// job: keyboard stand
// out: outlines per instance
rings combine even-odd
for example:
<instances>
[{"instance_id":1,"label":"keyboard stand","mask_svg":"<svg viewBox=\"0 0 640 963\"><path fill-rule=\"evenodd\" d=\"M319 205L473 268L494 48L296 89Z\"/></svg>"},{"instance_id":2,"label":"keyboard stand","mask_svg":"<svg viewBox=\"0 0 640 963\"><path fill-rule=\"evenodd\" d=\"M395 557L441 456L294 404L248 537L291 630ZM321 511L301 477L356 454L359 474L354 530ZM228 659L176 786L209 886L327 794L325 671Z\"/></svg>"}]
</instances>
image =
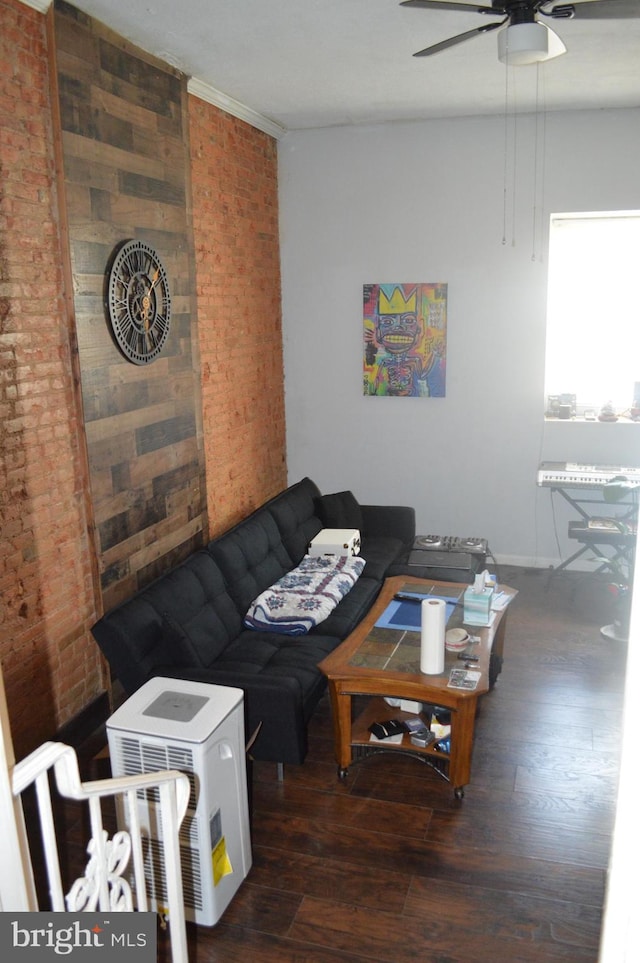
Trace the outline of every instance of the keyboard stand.
<instances>
[{"instance_id":1,"label":"keyboard stand","mask_svg":"<svg viewBox=\"0 0 640 963\"><path fill-rule=\"evenodd\" d=\"M630 566L632 564L636 538L635 534L588 528L589 522L595 517L601 517L601 513L595 515L584 509L582 505L610 505L604 501L602 489L589 489L589 493L571 494L567 489L557 485L551 485L550 491L561 495L581 518L583 522L570 522L568 536L582 543L581 547L569 557L553 568L549 574L549 580L555 575L567 568L574 562L588 552L596 550L601 557L606 557L596 546L613 546L616 552L593 573L598 574L609 570L616 573L616 563L620 561ZM626 511L615 517L616 520L636 528L638 515L637 492L630 493L614 504L626 506ZM593 496L600 494L599 498Z\"/></svg>"},{"instance_id":2,"label":"keyboard stand","mask_svg":"<svg viewBox=\"0 0 640 963\"><path fill-rule=\"evenodd\" d=\"M603 562L594 574L610 571L615 575L619 573L619 562L631 569L635 547L636 537L635 533L616 532L600 529L588 528L580 522L569 522L569 538L574 539L583 544L582 548L575 554L575 558L589 550L595 551ZM614 550L614 554L608 557L603 549L606 545Z\"/></svg>"}]
</instances>

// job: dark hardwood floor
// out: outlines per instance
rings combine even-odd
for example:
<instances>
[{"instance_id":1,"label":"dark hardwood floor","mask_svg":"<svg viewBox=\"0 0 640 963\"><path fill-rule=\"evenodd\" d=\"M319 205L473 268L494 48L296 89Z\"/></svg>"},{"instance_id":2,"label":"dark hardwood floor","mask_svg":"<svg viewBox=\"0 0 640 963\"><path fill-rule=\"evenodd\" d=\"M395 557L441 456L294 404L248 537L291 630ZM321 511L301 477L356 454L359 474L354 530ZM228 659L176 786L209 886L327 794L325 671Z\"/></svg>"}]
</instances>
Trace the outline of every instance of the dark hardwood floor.
<instances>
[{"instance_id":1,"label":"dark hardwood floor","mask_svg":"<svg viewBox=\"0 0 640 963\"><path fill-rule=\"evenodd\" d=\"M499 577L521 593L509 610L503 671L494 690L483 699L478 716L471 782L462 801L455 800L450 786L423 765L411 759L384 754L352 767L346 781L338 781L333 752L329 703L326 696L310 724L310 753L302 767L288 767L280 784L273 764L253 764L252 870L220 922L213 929L189 925L190 963L345 963L359 960L386 963L534 963L559 960L588 963L597 961L606 872L614 817L626 644L604 640L598 628L611 620L611 595L595 578L565 572L549 581L546 572L505 567ZM160 937L159 958L169 960L168 940Z\"/></svg>"}]
</instances>

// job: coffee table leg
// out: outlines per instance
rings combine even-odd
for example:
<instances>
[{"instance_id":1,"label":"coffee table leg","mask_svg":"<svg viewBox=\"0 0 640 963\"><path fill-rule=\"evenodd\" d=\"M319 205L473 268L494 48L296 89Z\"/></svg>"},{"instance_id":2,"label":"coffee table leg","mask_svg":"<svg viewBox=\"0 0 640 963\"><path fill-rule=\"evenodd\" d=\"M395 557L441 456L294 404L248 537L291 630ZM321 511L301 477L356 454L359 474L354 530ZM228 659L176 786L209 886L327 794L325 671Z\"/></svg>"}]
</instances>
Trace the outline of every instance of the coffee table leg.
<instances>
[{"instance_id":1,"label":"coffee table leg","mask_svg":"<svg viewBox=\"0 0 640 963\"><path fill-rule=\"evenodd\" d=\"M471 761L473 746L477 699L466 699L459 702L456 710L452 715L451 750L449 773L449 777L454 789L454 794L457 799L461 799L464 795L464 786L470 782Z\"/></svg>"},{"instance_id":2,"label":"coffee table leg","mask_svg":"<svg viewBox=\"0 0 640 963\"><path fill-rule=\"evenodd\" d=\"M335 682L330 679L329 686L333 720L335 757L338 765L338 777L343 780L348 774L348 769L352 759L351 746L351 726L352 722L351 699L351 694L341 692Z\"/></svg>"}]
</instances>

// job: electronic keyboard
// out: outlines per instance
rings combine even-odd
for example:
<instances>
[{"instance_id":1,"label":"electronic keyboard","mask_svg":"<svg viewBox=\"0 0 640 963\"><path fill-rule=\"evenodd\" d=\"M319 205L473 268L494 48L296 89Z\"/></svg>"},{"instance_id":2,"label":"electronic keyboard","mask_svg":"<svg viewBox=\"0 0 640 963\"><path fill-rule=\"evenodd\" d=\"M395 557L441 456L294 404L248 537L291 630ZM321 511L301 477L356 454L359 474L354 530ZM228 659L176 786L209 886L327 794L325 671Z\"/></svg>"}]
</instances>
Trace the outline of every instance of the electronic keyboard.
<instances>
[{"instance_id":1,"label":"electronic keyboard","mask_svg":"<svg viewBox=\"0 0 640 963\"><path fill-rule=\"evenodd\" d=\"M591 465L563 462L541 462L536 479L538 486L549 487L582 488L601 488L613 480L621 478L636 483L640 483L640 467L631 467Z\"/></svg>"}]
</instances>

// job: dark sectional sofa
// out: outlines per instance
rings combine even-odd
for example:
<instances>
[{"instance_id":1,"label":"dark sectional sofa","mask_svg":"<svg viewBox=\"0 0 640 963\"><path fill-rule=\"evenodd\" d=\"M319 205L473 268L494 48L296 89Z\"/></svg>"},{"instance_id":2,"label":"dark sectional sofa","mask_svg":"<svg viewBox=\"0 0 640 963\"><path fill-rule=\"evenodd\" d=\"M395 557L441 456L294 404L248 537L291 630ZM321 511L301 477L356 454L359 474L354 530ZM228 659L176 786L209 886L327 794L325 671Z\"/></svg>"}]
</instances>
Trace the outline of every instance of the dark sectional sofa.
<instances>
[{"instance_id":1,"label":"dark sectional sofa","mask_svg":"<svg viewBox=\"0 0 640 963\"><path fill-rule=\"evenodd\" d=\"M323 496L311 478L305 478L273 498L254 513L130 599L102 617L91 630L127 696L153 676L175 677L237 687L244 690L247 736L260 729L251 751L254 758L279 763L303 763L307 750L307 723L327 685L317 665L354 629L373 604L387 575L402 572L415 535L415 512L411 507L360 505L350 491ZM301 562L312 538L323 528L359 528L362 541L360 555L367 561L361 577L328 617L305 635L291 636L245 628L243 621L253 599Z\"/></svg>"}]
</instances>

